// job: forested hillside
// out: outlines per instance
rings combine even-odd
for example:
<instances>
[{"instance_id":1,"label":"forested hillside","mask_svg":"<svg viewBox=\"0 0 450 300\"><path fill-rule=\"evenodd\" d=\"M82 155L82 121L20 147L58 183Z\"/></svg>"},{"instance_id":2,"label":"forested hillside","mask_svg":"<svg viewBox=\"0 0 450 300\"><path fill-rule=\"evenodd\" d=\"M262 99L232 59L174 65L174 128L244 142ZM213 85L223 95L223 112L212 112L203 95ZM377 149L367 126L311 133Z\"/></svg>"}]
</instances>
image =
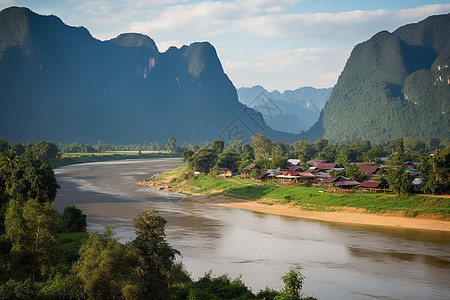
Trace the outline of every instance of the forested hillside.
<instances>
[{"instance_id":1,"label":"forested hillside","mask_svg":"<svg viewBox=\"0 0 450 300\"><path fill-rule=\"evenodd\" d=\"M320 133L323 125L324 137L333 141L351 140L357 138L378 142L409 136L424 140L429 138L448 139L450 126L448 116L450 104L450 80L448 67L450 63L450 14L430 17L416 24L405 25L392 33L384 31L377 34L367 41L360 44L355 47L323 111L323 115L313 129Z\"/></svg>"}]
</instances>

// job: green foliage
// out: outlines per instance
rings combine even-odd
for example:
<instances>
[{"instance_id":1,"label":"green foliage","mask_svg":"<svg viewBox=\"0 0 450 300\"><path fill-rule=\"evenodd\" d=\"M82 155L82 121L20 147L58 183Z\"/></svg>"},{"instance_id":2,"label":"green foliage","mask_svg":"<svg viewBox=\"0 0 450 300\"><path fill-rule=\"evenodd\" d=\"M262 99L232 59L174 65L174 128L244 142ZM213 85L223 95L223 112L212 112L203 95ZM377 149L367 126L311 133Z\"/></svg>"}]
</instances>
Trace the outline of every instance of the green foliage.
<instances>
[{"instance_id":1,"label":"green foliage","mask_svg":"<svg viewBox=\"0 0 450 300\"><path fill-rule=\"evenodd\" d=\"M26 201L29 199L36 199L40 202L51 202L55 199L58 186L52 169L45 163L40 160L35 159L27 155L20 156L20 158L16 166L11 170L9 178L5 182L7 193L12 197L18 199L22 202Z\"/></svg>"},{"instance_id":2,"label":"green foliage","mask_svg":"<svg viewBox=\"0 0 450 300\"><path fill-rule=\"evenodd\" d=\"M274 169L278 168L285 169L288 167L289 163L288 162L288 158L286 157L282 157L278 156L276 157L272 157L272 159L270 161L269 167L270 169Z\"/></svg>"},{"instance_id":3,"label":"green foliage","mask_svg":"<svg viewBox=\"0 0 450 300\"><path fill-rule=\"evenodd\" d=\"M44 276L50 273L50 268L53 263L55 238L54 235L58 228L58 217L56 211L51 207L49 203L39 203L36 199L32 199L26 202L22 208L18 200L12 199L9 204L9 206L5 220L6 235L12 244L11 253L19 267L29 272L29 278L32 278L33 284L38 276Z\"/></svg>"},{"instance_id":4,"label":"green foliage","mask_svg":"<svg viewBox=\"0 0 450 300\"><path fill-rule=\"evenodd\" d=\"M421 177L425 178L426 180L422 185L423 190L427 193L438 194L446 193L450 191L450 181L448 175L450 172L450 147L448 147L442 151L438 151L435 155L423 157L419 166Z\"/></svg>"},{"instance_id":5,"label":"green foliage","mask_svg":"<svg viewBox=\"0 0 450 300\"><path fill-rule=\"evenodd\" d=\"M359 182L366 180L366 174L365 172L360 170L359 167L353 164L348 164L345 170L345 176Z\"/></svg>"},{"instance_id":6,"label":"green foliage","mask_svg":"<svg viewBox=\"0 0 450 300\"><path fill-rule=\"evenodd\" d=\"M167 139L169 140L168 141L165 147L165 149L169 152L177 152L178 147L176 146L175 142L176 142L175 138L171 137Z\"/></svg>"},{"instance_id":7,"label":"green foliage","mask_svg":"<svg viewBox=\"0 0 450 300\"><path fill-rule=\"evenodd\" d=\"M404 195L408 195L412 194L413 190L411 184L413 180L413 179L406 171L405 173L405 168L401 167L396 167L398 168L390 168L388 171L388 177L387 179L390 189L397 194Z\"/></svg>"},{"instance_id":8,"label":"green foliage","mask_svg":"<svg viewBox=\"0 0 450 300\"><path fill-rule=\"evenodd\" d=\"M48 162L57 158L58 152L58 148L56 144L52 142L41 141L33 145L32 149L33 155L35 159L42 160Z\"/></svg>"},{"instance_id":9,"label":"green foliage","mask_svg":"<svg viewBox=\"0 0 450 300\"><path fill-rule=\"evenodd\" d=\"M211 149L207 148L202 148L193 154L189 163L189 166L192 170L202 172L209 172L210 169L216 164L217 158L217 152Z\"/></svg>"},{"instance_id":10,"label":"green foliage","mask_svg":"<svg viewBox=\"0 0 450 300\"><path fill-rule=\"evenodd\" d=\"M183 160L186 162L189 162L194 154L195 152L191 150L187 150L182 153Z\"/></svg>"},{"instance_id":11,"label":"green foliage","mask_svg":"<svg viewBox=\"0 0 450 300\"><path fill-rule=\"evenodd\" d=\"M255 299L255 297L249 289L245 285L239 277L233 280L226 275L224 275L214 278L211 275L211 273L207 273L197 281L192 283L189 292L187 299L198 300L210 300L233 299Z\"/></svg>"},{"instance_id":12,"label":"green foliage","mask_svg":"<svg viewBox=\"0 0 450 300\"><path fill-rule=\"evenodd\" d=\"M301 291L303 287L303 283L305 278L301 273L302 268L299 266L291 268L288 273L281 277L284 283L284 286L279 296L274 299L287 300L297 300L301 299Z\"/></svg>"},{"instance_id":13,"label":"green foliage","mask_svg":"<svg viewBox=\"0 0 450 300\"><path fill-rule=\"evenodd\" d=\"M218 167L223 168L232 169L230 170L237 171L239 168L239 163L242 157L238 154L227 150L219 155L218 160L216 164Z\"/></svg>"},{"instance_id":14,"label":"green foliage","mask_svg":"<svg viewBox=\"0 0 450 300\"><path fill-rule=\"evenodd\" d=\"M252 136L252 140L250 144L253 150L255 155L255 159L267 159L272 156L271 155L272 142L266 137L260 134L256 134Z\"/></svg>"},{"instance_id":15,"label":"green foliage","mask_svg":"<svg viewBox=\"0 0 450 300\"><path fill-rule=\"evenodd\" d=\"M80 258L73 267L74 274L79 278L82 288L84 298L94 299L135 298L139 291L135 278L140 274L136 271L137 258L134 249L129 245L120 244L117 240L111 237L111 232L107 229L105 234L91 233L86 241L82 246L80 250Z\"/></svg>"},{"instance_id":16,"label":"green foliage","mask_svg":"<svg viewBox=\"0 0 450 300\"><path fill-rule=\"evenodd\" d=\"M181 253L169 245L165 239L165 225L167 221L160 216L157 216L155 211L145 211L134 220L137 238L132 242L138 251L140 269L143 286L141 286L140 293L151 299L163 299L170 293L171 279L171 271L175 260L175 256Z\"/></svg>"},{"instance_id":17,"label":"green foliage","mask_svg":"<svg viewBox=\"0 0 450 300\"><path fill-rule=\"evenodd\" d=\"M224 149L224 141L220 140L214 140L210 147L211 149L215 151L218 155L222 153Z\"/></svg>"},{"instance_id":18,"label":"green foliage","mask_svg":"<svg viewBox=\"0 0 450 300\"><path fill-rule=\"evenodd\" d=\"M36 292L36 288L30 278L24 281L22 281L11 279L4 284L0 285L0 295L1 299L31 299L35 298Z\"/></svg>"},{"instance_id":19,"label":"green foliage","mask_svg":"<svg viewBox=\"0 0 450 300\"><path fill-rule=\"evenodd\" d=\"M85 232L86 230L86 215L82 213L82 211L74 206L68 206L64 208L64 210L63 215L61 220L62 230L64 232Z\"/></svg>"},{"instance_id":20,"label":"green foliage","mask_svg":"<svg viewBox=\"0 0 450 300\"><path fill-rule=\"evenodd\" d=\"M96 148L93 146L85 144L81 144L77 142L73 142L72 144L68 145L60 145L59 150L63 153L93 153L98 152Z\"/></svg>"}]
</instances>

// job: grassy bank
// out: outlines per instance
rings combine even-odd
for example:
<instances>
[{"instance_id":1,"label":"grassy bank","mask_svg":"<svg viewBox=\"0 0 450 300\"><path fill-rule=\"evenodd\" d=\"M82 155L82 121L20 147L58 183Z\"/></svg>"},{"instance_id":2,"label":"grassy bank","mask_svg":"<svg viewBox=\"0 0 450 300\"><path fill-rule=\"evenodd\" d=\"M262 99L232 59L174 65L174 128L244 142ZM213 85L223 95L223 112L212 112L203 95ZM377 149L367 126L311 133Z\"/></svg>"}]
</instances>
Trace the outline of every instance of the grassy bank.
<instances>
[{"instance_id":1,"label":"grassy bank","mask_svg":"<svg viewBox=\"0 0 450 300\"><path fill-rule=\"evenodd\" d=\"M51 161L50 164L52 168L55 168L67 165L84 163L97 162L128 159L151 158L164 158L181 157L181 155L177 153L157 152L149 152L143 151L140 155L138 151L107 151L109 152L97 153L65 153L61 154L61 158Z\"/></svg>"},{"instance_id":2,"label":"grassy bank","mask_svg":"<svg viewBox=\"0 0 450 300\"><path fill-rule=\"evenodd\" d=\"M158 181L166 187L189 194L198 194L229 197L239 199L255 200L268 205L275 203L282 204L290 204L304 210L325 211L338 211L347 208L361 209L369 213L401 212L406 216L412 217L422 214L429 214L436 215L441 219L450 220L450 199L441 197L426 197L422 195L414 195L401 197L393 194L381 194L366 192L347 194L328 193L324 187L286 186L279 186L272 182L257 182L252 179L244 179L236 177L228 178L213 178L209 176L195 176L189 179L186 178L187 167L185 166L152 178L153 181Z\"/></svg>"}]
</instances>

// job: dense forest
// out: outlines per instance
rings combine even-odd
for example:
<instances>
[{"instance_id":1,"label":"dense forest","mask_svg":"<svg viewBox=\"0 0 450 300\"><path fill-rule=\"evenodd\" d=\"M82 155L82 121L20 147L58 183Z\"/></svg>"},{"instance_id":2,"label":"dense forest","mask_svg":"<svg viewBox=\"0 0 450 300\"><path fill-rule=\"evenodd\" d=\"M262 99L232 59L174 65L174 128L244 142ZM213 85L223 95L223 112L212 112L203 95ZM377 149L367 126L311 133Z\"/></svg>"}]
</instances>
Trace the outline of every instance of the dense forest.
<instances>
[{"instance_id":1,"label":"dense forest","mask_svg":"<svg viewBox=\"0 0 450 300\"><path fill-rule=\"evenodd\" d=\"M335 141L351 140L358 138L377 143L408 136L423 140L430 138L447 139L449 134L450 80L449 74L450 55L450 14L430 17L416 24L405 25L392 33L385 31L378 33L368 40L355 46L335 87L319 121L309 134Z\"/></svg>"}]
</instances>

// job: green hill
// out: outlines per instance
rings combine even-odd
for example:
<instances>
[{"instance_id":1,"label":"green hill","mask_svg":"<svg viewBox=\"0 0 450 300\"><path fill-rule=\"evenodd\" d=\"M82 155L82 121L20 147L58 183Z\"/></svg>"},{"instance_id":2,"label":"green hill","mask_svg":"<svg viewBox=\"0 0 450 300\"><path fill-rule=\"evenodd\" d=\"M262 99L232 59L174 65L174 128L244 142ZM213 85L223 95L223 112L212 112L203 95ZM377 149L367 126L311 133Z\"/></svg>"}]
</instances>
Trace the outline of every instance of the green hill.
<instances>
[{"instance_id":1,"label":"green hill","mask_svg":"<svg viewBox=\"0 0 450 300\"><path fill-rule=\"evenodd\" d=\"M448 139L450 135L449 113L450 103L450 83L449 79L450 51L450 14L430 17L416 24L405 25L392 33L385 31L378 33L368 40L356 46L353 50L337 83L333 89L330 99L325 105L321 118L308 134L318 138L323 131L323 136L332 141L352 140L358 138L378 142L409 136L424 140L431 138Z\"/></svg>"}]
</instances>

